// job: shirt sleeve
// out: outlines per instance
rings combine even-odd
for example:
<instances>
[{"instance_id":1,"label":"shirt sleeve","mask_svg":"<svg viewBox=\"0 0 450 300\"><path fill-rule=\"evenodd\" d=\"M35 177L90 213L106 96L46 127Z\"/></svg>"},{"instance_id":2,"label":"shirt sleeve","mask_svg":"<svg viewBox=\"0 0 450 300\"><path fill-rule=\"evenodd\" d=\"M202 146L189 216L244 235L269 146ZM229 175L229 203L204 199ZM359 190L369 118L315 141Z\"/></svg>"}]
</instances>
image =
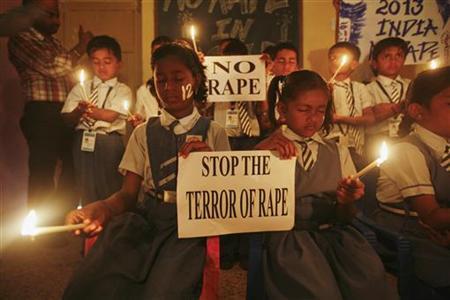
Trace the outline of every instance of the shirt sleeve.
<instances>
[{"instance_id":1,"label":"shirt sleeve","mask_svg":"<svg viewBox=\"0 0 450 300\"><path fill-rule=\"evenodd\" d=\"M388 160L381 165L381 170L385 177L396 185L403 198L427 194L428 195L434 195L434 189L431 180L429 171L424 156L417 147L408 143L399 143L391 148Z\"/></svg>"},{"instance_id":2,"label":"shirt sleeve","mask_svg":"<svg viewBox=\"0 0 450 300\"><path fill-rule=\"evenodd\" d=\"M11 61L16 64L27 69L32 70L45 76L54 78L66 76L71 71L72 65L69 53L60 45L56 45L51 48L49 46L46 42L28 38L25 34L18 34L9 40L9 44L8 44Z\"/></svg>"},{"instance_id":3,"label":"shirt sleeve","mask_svg":"<svg viewBox=\"0 0 450 300\"><path fill-rule=\"evenodd\" d=\"M230 151L230 147L228 137L224 128L220 126L217 122L213 121L211 121L210 127L207 134L207 140L208 144L212 149L214 151Z\"/></svg>"},{"instance_id":4,"label":"shirt sleeve","mask_svg":"<svg viewBox=\"0 0 450 300\"><path fill-rule=\"evenodd\" d=\"M359 87L359 92L360 96L361 106L363 110L365 109L373 106L373 102L372 97L368 90L368 89L364 84L360 84Z\"/></svg>"},{"instance_id":5,"label":"shirt sleeve","mask_svg":"<svg viewBox=\"0 0 450 300\"><path fill-rule=\"evenodd\" d=\"M137 127L133 132L129 140L122 159L119 165L119 170L123 175L128 171L132 172L144 178L145 176L145 163L147 154L146 135L146 122Z\"/></svg>"},{"instance_id":6,"label":"shirt sleeve","mask_svg":"<svg viewBox=\"0 0 450 300\"><path fill-rule=\"evenodd\" d=\"M340 144L337 144L338 148L340 161L341 165L341 170L342 176L343 178L356 174L356 169L355 167L349 151L347 147Z\"/></svg>"},{"instance_id":7,"label":"shirt sleeve","mask_svg":"<svg viewBox=\"0 0 450 300\"><path fill-rule=\"evenodd\" d=\"M77 85L73 87L71 91L69 93L67 98L61 111L61 113L69 113L73 111L76 108L83 97L82 94L82 90L80 84L77 84Z\"/></svg>"}]
</instances>

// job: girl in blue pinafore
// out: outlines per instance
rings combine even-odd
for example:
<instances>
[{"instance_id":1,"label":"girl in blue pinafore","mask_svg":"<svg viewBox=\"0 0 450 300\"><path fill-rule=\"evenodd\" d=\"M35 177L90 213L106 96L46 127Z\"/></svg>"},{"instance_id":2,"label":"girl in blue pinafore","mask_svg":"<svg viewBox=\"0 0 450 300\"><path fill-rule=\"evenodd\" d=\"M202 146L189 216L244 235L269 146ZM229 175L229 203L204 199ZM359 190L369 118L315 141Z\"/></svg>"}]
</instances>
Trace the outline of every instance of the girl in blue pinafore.
<instances>
[{"instance_id":1,"label":"girl in blue pinafore","mask_svg":"<svg viewBox=\"0 0 450 300\"><path fill-rule=\"evenodd\" d=\"M69 214L67 218L69 223L85 222L90 224L83 231L89 235L95 235L105 229L74 275L64 294L65 299L196 299L200 296L206 248L206 238L178 239L176 209L176 188L178 155L187 156L191 151L230 150L225 131L216 123L200 116L194 105L194 101L205 101L206 93L204 68L195 53L190 49L177 44L168 44L157 49L152 58L152 66L154 70L155 86L162 109L160 117L152 118L135 129L131 137L119 168L125 175L122 189L105 200L95 202ZM123 212L135 209L136 200L141 184L145 193L144 207L141 213Z\"/></svg>"},{"instance_id":2,"label":"girl in blue pinafore","mask_svg":"<svg viewBox=\"0 0 450 300\"><path fill-rule=\"evenodd\" d=\"M389 160L381 166L377 187L378 208L373 212L372 218L378 223L407 237L412 243L415 276L421 280L415 285L419 287L423 283L434 288L440 294L442 299L450 299L450 66L438 69L425 71L419 74L410 87L407 96L407 114L401 126L407 135L391 147Z\"/></svg>"},{"instance_id":3,"label":"girl in blue pinafore","mask_svg":"<svg viewBox=\"0 0 450 300\"><path fill-rule=\"evenodd\" d=\"M349 176L356 173L348 149L322 138L319 134L320 130L328 131L331 118L331 109L330 94L326 84L319 75L311 71L304 70L292 73L287 76L278 107L279 113L286 121L287 128L278 130L255 148L262 150L275 150L284 158L297 156L296 179L296 188L295 227L289 231L266 233L263 252L263 276L268 299L387 299L391 297L385 278L383 266L377 255L361 234L348 224L354 213L353 203L363 195L364 185L357 179L353 179Z\"/></svg>"}]
</instances>

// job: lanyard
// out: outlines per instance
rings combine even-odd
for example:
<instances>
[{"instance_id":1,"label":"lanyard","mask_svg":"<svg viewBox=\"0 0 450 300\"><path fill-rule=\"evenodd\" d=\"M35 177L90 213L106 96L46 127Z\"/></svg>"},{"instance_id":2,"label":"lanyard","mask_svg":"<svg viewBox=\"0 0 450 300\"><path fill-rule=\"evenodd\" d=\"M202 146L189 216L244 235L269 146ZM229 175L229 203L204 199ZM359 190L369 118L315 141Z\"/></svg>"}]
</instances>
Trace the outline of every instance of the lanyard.
<instances>
[{"instance_id":1,"label":"lanyard","mask_svg":"<svg viewBox=\"0 0 450 300\"><path fill-rule=\"evenodd\" d=\"M395 103L389 94L385 89L381 83L377 80L376 81L376 82L383 93L388 99L391 103ZM397 81L400 85L400 97L404 96L403 95L403 91L404 87L403 88L403 83L399 81Z\"/></svg>"}]
</instances>

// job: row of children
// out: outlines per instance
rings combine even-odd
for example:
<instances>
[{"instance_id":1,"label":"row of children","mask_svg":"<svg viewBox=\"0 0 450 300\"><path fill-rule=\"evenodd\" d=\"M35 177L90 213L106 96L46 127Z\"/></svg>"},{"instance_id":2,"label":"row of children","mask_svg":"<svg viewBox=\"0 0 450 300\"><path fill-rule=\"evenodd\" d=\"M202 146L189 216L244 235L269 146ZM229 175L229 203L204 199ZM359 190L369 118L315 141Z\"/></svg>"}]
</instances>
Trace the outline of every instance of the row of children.
<instances>
[{"instance_id":1,"label":"row of children","mask_svg":"<svg viewBox=\"0 0 450 300\"><path fill-rule=\"evenodd\" d=\"M64 293L66 299L123 298L196 298L200 296L206 248L205 238L178 239L176 226L176 184L178 155L187 156L192 151L221 151L230 149L228 137L230 133L216 122L200 115L195 103L202 107L206 99L206 79L201 61L193 50L178 43L168 43L157 48L152 56L153 81L149 83L159 106L159 117L152 117L134 130L120 164L121 148L114 133L121 130L98 129L120 123L124 127L127 113L121 105L124 98L130 99L130 90L115 80L121 55L101 40L114 41L106 36L91 40L88 50L96 76L89 85L90 101L85 100L81 86L74 88L63 110L64 118L79 128L78 139L74 146L86 162L84 172L91 178L86 182L96 194L104 186L110 190L104 195L89 196L86 191L86 199L99 200L69 214L68 223L85 222L84 235L96 235L105 229ZM283 157L297 156L296 187L296 225L291 231L266 234L266 241L263 255L265 284L269 298L302 298L331 299L388 298L393 295L386 284L383 266L375 252L358 232L348 224L354 213L354 203L364 194L364 185L357 179L349 177L355 170L348 144L324 138L341 116L333 103L329 86L319 75L311 71L294 71L283 80L276 105L279 118L288 128L284 131L275 129L268 137L259 139L242 149L275 150ZM409 99L416 99L414 106L421 116L410 114L419 125L439 137L444 144L449 138L449 67L427 72L417 78L419 88L413 89ZM415 209L426 227L441 244L436 246L448 257L448 208L448 198L444 189L434 190L435 175L428 178L426 200L415 201ZM343 124L360 125L369 120L393 117L402 111L402 103L390 100L379 107L372 105L372 113L362 113L361 123L353 123L341 118ZM388 76L381 66L376 66L380 79L374 83L392 99L383 80L398 79L398 72ZM390 46L379 52L379 61L396 61L398 56L404 61L406 51L392 56ZM110 187L113 180L106 177L115 175L114 163L124 175L121 187ZM428 158L439 174L440 184L449 183L449 172L442 171L432 156ZM397 188L400 203L409 198L390 175L386 175L392 189ZM136 200L141 186L145 194L143 211L135 213ZM336 50L353 52L349 47L338 44L330 52L330 58ZM448 291L448 275L436 286ZM182 89L191 84L193 91L187 98ZM338 77L336 81L346 81L352 70L350 66L347 75ZM364 90L364 86L352 83L351 90ZM201 140L186 140L187 135L202 136ZM425 162L423 172L427 173L429 164ZM117 94L120 101L114 105L113 100ZM306 206L311 213L306 216L303 210ZM429 127L422 120L435 124ZM352 131L346 127L342 134ZM347 97L347 89L340 92ZM368 108L359 104L363 112ZM445 194L434 197L439 191ZM348 113L355 120L356 114ZM340 88L332 88L336 94ZM395 171L403 169L397 165Z\"/></svg>"}]
</instances>

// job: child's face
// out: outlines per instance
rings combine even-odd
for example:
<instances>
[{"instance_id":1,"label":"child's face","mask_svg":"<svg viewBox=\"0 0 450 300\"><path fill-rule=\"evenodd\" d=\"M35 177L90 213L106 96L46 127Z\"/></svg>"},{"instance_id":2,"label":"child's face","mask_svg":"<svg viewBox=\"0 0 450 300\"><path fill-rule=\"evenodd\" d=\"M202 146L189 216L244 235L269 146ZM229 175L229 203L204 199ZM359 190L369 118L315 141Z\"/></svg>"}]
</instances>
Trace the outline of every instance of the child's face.
<instances>
[{"instance_id":1,"label":"child's face","mask_svg":"<svg viewBox=\"0 0 450 300\"><path fill-rule=\"evenodd\" d=\"M110 49L102 48L94 51L90 54L90 59L93 66L94 72L97 77L103 81L106 81L113 78L117 76L120 68L120 62Z\"/></svg>"},{"instance_id":2,"label":"child's face","mask_svg":"<svg viewBox=\"0 0 450 300\"><path fill-rule=\"evenodd\" d=\"M372 67L377 71L379 75L382 75L394 79L398 76L404 64L405 60L405 54L401 48L395 46L391 46L381 51L379 55L372 61Z\"/></svg>"},{"instance_id":3,"label":"child's face","mask_svg":"<svg viewBox=\"0 0 450 300\"><path fill-rule=\"evenodd\" d=\"M420 124L431 131L445 138L450 139L450 87L448 87L432 98L429 108L422 107L421 112L421 116L419 119L419 124Z\"/></svg>"},{"instance_id":4,"label":"child's face","mask_svg":"<svg viewBox=\"0 0 450 300\"><path fill-rule=\"evenodd\" d=\"M297 63L297 57L296 52L288 49L281 49L277 54L273 62L272 71L272 73L276 76L285 76L297 70L298 66Z\"/></svg>"},{"instance_id":5,"label":"child's face","mask_svg":"<svg viewBox=\"0 0 450 300\"><path fill-rule=\"evenodd\" d=\"M157 95L161 102L160 105L175 117L178 117L192 111L193 105L193 91L195 91L197 87L197 80L192 73L179 58L172 56L168 56L155 63L154 77ZM192 92L187 92L189 90Z\"/></svg>"},{"instance_id":6,"label":"child's face","mask_svg":"<svg viewBox=\"0 0 450 300\"><path fill-rule=\"evenodd\" d=\"M342 58L345 54L347 57L347 61L340 70L338 75L336 77L337 80L343 80L350 76L354 69L358 66L358 62L355 60L353 55L351 51L345 48L334 48L329 54L328 60L329 62L329 68L330 74L334 74L341 64Z\"/></svg>"},{"instance_id":7,"label":"child's face","mask_svg":"<svg viewBox=\"0 0 450 300\"><path fill-rule=\"evenodd\" d=\"M324 121L328 99L327 93L321 89L314 89L299 93L294 100L286 102L279 102L278 107L281 116L285 121L289 128L298 135L304 137L310 137L320 130Z\"/></svg>"}]
</instances>

